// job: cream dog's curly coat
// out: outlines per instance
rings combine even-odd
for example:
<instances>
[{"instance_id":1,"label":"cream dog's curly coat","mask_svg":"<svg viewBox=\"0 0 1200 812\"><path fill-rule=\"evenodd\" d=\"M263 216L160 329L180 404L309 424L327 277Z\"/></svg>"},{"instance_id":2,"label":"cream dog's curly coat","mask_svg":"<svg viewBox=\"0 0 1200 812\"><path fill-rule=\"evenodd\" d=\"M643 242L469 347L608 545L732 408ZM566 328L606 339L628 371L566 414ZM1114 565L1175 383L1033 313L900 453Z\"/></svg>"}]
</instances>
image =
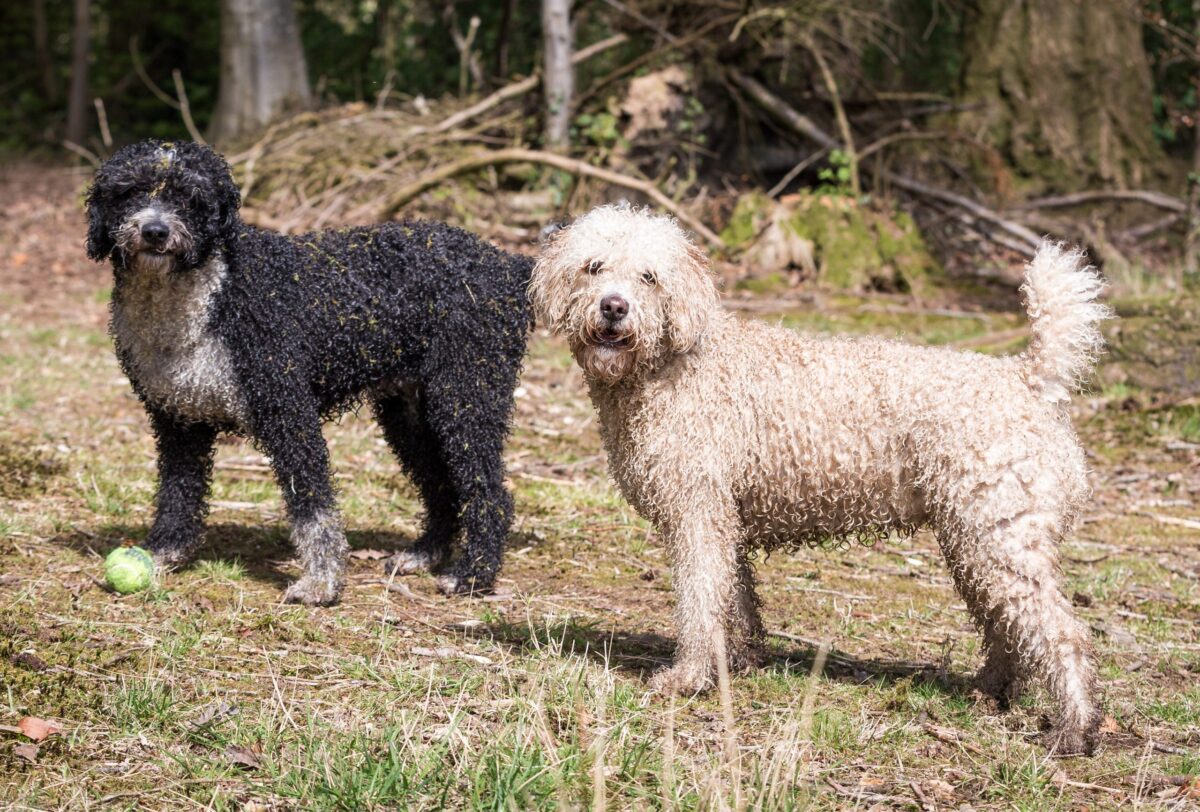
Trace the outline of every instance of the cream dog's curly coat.
<instances>
[{"instance_id":1,"label":"cream dog's curly coat","mask_svg":"<svg viewBox=\"0 0 1200 812\"><path fill-rule=\"evenodd\" d=\"M659 530L671 558L677 599L678 647L675 666L655 676L655 688L691 693L711 686L722 639L735 666L748 664L761 626L749 550L793 547L849 537L872 539L932 526L960 591L984 637L983 687L1006 699L1026 676L1041 680L1058 707L1053 743L1060 752L1091 751L1100 717L1087 627L1074 616L1059 587L1056 542L1070 531L1089 493L1085 457L1066 412L1070 393L1089 370L1102 342L1097 326L1109 313L1096 299L1104 284L1078 253L1047 243L1029 265L1023 290L1032 324L1031 346L1019 357L997 358L868 338L816 338L735 318L721 307L706 257L671 219L621 206L599 208L548 238L533 274L530 292L541 323L565 335L587 379L615 480L630 503Z\"/></svg>"}]
</instances>

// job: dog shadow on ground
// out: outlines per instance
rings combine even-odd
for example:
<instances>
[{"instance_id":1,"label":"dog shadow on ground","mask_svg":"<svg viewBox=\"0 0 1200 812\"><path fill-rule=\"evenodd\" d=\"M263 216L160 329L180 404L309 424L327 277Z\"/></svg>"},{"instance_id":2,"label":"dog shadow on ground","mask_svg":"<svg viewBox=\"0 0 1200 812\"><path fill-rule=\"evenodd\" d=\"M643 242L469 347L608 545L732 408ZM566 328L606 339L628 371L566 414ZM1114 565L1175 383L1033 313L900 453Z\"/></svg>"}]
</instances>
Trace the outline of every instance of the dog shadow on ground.
<instances>
[{"instance_id":1,"label":"dog shadow on ground","mask_svg":"<svg viewBox=\"0 0 1200 812\"><path fill-rule=\"evenodd\" d=\"M246 577L282 590L299 576L299 570L287 563L296 556L289 540L289 529L285 524L261 526L220 523L207 525L204 540L189 563L183 567L185 571L203 561L236 561L243 567ZM111 524L102 526L93 531L79 529L50 538L50 543L79 553L103 555L126 540L143 543L148 527L144 525ZM378 550L389 554L410 545L414 539L399 534L366 530L345 532L351 551L362 549Z\"/></svg>"},{"instance_id":2,"label":"dog shadow on ground","mask_svg":"<svg viewBox=\"0 0 1200 812\"><path fill-rule=\"evenodd\" d=\"M656 632L626 631L582 617L557 618L540 622L497 621L465 629L467 636L488 638L514 652L544 647L562 653L583 655L628 676L644 680L672 662L675 639ZM239 561L248 578L281 590L295 579L297 571L287 563L296 555L289 541L289 528L283 524L262 526L220 523L207 526L204 540L187 568L204 561ZM859 657L835 648L829 651L823 671L826 678L857 684L873 681L889 684L909 678L952 696L969 696L973 685L971 676L951 672L942 664ZM86 555L102 555L129 538L141 544L148 528L141 524L108 524L91 531L79 529L50 538L50 544ZM818 647L771 637L763 650L761 670L774 670L802 679L810 673ZM368 549L391 553L409 546L413 539L393 533L365 530L346 532L351 550ZM446 630L463 633L459 627Z\"/></svg>"},{"instance_id":3,"label":"dog shadow on ground","mask_svg":"<svg viewBox=\"0 0 1200 812\"><path fill-rule=\"evenodd\" d=\"M671 664L675 645L674 639L655 632L625 632L580 618L555 619L544 624L499 622L482 625L466 631L469 636L487 637L517 653L523 649L548 647L566 654L580 654L629 676L646 680L656 671ZM974 687L973 675L952 672L944 663L908 661L880 658L863 658L834 648L827 653L823 670L825 678L855 684L874 682L886 685L909 679L915 684L929 686L948 696L964 698L970 696ZM764 648L759 672L773 671L801 679L809 676L818 653L818 647L770 638ZM735 684L743 675L733 674Z\"/></svg>"}]
</instances>

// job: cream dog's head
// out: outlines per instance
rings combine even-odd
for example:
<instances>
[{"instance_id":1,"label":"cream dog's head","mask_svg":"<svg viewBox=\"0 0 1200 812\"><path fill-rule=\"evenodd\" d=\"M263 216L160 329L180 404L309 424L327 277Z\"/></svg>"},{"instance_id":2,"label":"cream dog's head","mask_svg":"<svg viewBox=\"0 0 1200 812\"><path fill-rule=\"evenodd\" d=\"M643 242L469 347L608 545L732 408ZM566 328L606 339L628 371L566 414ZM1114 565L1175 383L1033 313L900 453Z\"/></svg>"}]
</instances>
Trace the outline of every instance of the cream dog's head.
<instances>
[{"instance_id":1,"label":"cream dog's head","mask_svg":"<svg viewBox=\"0 0 1200 812\"><path fill-rule=\"evenodd\" d=\"M539 322L554 332L565 335L575 358L589 377L609 384L654 369L671 356L687 352L700 340L719 301L706 255L694 245L673 219L623 205L599 207L548 237L533 272L531 295Z\"/></svg>"}]
</instances>

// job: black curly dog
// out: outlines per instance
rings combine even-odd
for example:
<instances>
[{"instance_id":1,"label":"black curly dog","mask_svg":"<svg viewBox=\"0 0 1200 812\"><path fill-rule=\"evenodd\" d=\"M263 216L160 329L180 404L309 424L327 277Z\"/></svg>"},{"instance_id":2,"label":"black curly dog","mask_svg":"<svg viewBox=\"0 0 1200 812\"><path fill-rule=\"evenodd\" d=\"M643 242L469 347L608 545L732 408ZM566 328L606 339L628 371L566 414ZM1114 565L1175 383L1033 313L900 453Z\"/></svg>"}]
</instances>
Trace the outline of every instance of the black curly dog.
<instances>
[{"instance_id":1,"label":"black curly dog","mask_svg":"<svg viewBox=\"0 0 1200 812\"><path fill-rule=\"evenodd\" d=\"M284 236L247 226L239 218L240 196L224 158L199 144L146 141L121 149L100 167L88 195L87 255L98 262L111 258L115 277L110 328L120 363L147 411L157 441L159 483L154 521L146 543L164 568L185 562L201 540L216 436L224 430L248 436L270 459L284 496L305 575L287 589L286 600L317 606L336 602L342 589L347 546L335 502L322 422L368 400L393 451L418 488L426 510L424 532L414 545L384 562L392 573L440 569L439 587L448 594L489 590L494 584L512 514L501 455L532 317L526 294L532 261L500 251L462 230L438 223L412 222ZM461 552L452 560L452 543L461 531Z\"/></svg>"}]
</instances>

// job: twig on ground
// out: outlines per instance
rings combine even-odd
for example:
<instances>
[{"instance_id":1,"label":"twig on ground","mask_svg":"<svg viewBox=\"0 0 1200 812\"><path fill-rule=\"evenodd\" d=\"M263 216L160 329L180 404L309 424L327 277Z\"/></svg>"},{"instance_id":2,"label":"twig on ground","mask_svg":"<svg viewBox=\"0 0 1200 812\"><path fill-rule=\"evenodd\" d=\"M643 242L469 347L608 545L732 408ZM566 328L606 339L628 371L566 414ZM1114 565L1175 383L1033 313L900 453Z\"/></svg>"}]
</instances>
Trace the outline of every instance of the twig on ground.
<instances>
[{"instance_id":1,"label":"twig on ground","mask_svg":"<svg viewBox=\"0 0 1200 812\"><path fill-rule=\"evenodd\" d=\"M1177 213L1184 213L1188 209L1185 201L1165 193L1152 190L1093 190L1048 197L1026 201L1012 208L1021 211L1037 209L1068 207L1103 201L1114 201L1139 202Z\"/></svg>"},{"instance_id":2,"label":"twig on ground","mask_svg":"<svg viewBox=\"0 0 1200 812\"><path fill-rule=\"evenodd\" d=\"M1183 219L1183 214L1173 213L1151 221L1131 227L1114 235L1113 240L1119 242L1137 242L1158 232L1172 227Z\"/></svg>"},{"instance_id":3,"label":"twig on ground","mask_svg":"<svg viewBox=\"0 0 1200 812\"><path fill-rule=\"evenodd\" d=\"M1138 511L1137 515L1149 518L1161 524L1183 527L1189 529L1196 530L1200 530L1200 521L1169 516L1142 511Z\"/></svg>"},{"instance_id":4,"label":"twig on ground","mask_svg":"<svg viewBox=\"0 0 1200 812\"><path fill-rule=\"evenodd\" d=\"M723 243L718 235L675 203L650 182L591 165L583 161L548 152L521 148L511 148L482 153L443 165L401 188L378 211L379 219L390 220L410 201L425 191L456 175L489 166L518 162L541 163L573 174L591 177L644 194L656 204L669 212L715 247L724 248Z\"/></svg>"}]
</instances>

